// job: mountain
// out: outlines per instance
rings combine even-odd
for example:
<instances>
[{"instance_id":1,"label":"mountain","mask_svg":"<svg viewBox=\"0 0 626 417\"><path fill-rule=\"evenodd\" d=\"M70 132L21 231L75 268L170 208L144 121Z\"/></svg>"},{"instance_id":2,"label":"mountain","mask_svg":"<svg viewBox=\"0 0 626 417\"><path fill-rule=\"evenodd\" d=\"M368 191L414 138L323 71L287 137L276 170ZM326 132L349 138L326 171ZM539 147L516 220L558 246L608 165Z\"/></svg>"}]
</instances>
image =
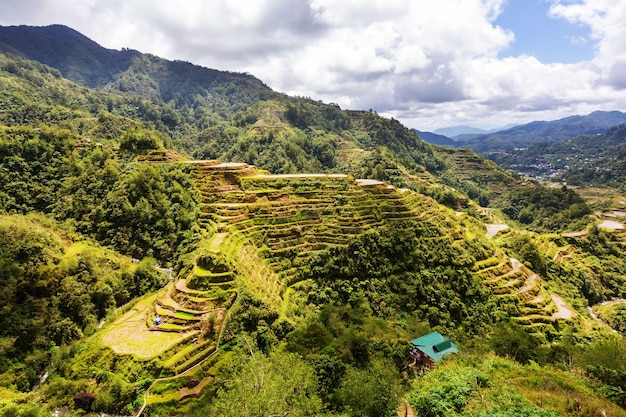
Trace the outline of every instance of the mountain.
<instances>
[{"instance_id":1,"label":"mountain","mask_svg":"<svg viewBox=\"0 0 626 417\"><path fill-rule=\"evenodd\" d=\"M543 142L558 142L578 135L595 134L602 133L611 127L619 124L626 123L626 114L618 111L596 111L586 116L572 116L553 121L537 121L489 134L483 135L464 141L463 145L481 153L492 152L517 148L525 148L533 144Z\"/></svg>"},{"instance_id":2,"label":"mountain","mask_svg":"<svg viewBox=\"0 0 626 417\"><path fill-rule=\"evenodd\" d=\"M414 129L420 138L425 141L432 144L441 146L454 147L456 146L456 142L452 139L446 136L440 134L436 134L431 132L424 132Z\"/></svg>"},{"instance_id":3,"label":"mountain","mask_svg":"<svg viewBox=\"0 0 626 417\"><path fill-rule=\"evenodd\" d=\"M592 135L581 135L557 143L541 143L533 145L528 148L490 154L489 157L503 167L540 178L566 182L576 186L602 186L625 190L626 178L626 167L624 163L626 159L626 125L622 124L608 129L605 133Z\"/></svg>"},{"instance_id":4,"label":"mountain","mask_svg":"<svg viewBox=\"0 0 626 417\"><path fill-rule=\"evenodd\" d=\"M88 87L105 89L135 94L150 98L156 98L168 103L172 101L177 108L188 106L193 112L188 119L198 121L203 116L194 112L200 107L212 106L214 115L230 117L242 106L277 95L259 80L251 75L210 69L180 61L170 61L151 55L128 49L119 51L104 48L73 29L60 25L52 25L44 27L18 26L0 26L0 51L45 64L58 70L66 78Z\"/></svg>"},{"instance_id":5,"label":"mountain","mask_svg":"<svg viewBox=\"0 0 626 417\"><path fill-rule=\"evenodd\" d=\"M0 54L0 312L0 416L42 416L66 410L114 415L271 415L378 416L404 414L553 417L572 414L626 416L626 355L620 299L626 298L626 232L606 229L597 207L616 217L609 205L589 206L576 191L565 187L547 188L505 170L470 149L442 148L422 141L414 130L370 111L344 110L335 105L273 92L252 76L222 72L136 53L128 67L100 60L95 66L67 56L56 68L24 57L5 41L13 52ZM444 335L463 353L438 362L431 372L418 364L409 341L434 332ZM86 48L95 56L110 54L66 29L60 31L68 50ZM81 76L80 84L63 76L63 61ZM65 56L65 51L52 49L45 54Z\"/></svg>"},{"instance_id":6,"label":"mountain","mask_svg":"<svg viewBox=\"0 0 626 417\"><path fill-rule=\"evenodd\" d=\"M454 137L467 134L478 135L488 133L488 131L478 128L467 126L462 125L458 126L440 128L436 129L433 133L446 136L450 138L454 138Z\"/></svg>"},{"instance_id":7,"label":"mountain","mask_svg":"<svg viewBox=\"0 0 626 417\"><path fill-rule=\"evenodd\" d=\"M104 108L100 106L93 110L94 114L103 110L128 117L138 117L148 121L165 136L161 141L197 158L208 158L243 161L277 173L333 171L348 172L394 182L400 185L421 184L417 178L427 176L429 183L438 183L446 186L438 188L425 187L422 191L454 204L459 198L452 189L462 190L476 200L480 194L484 203L488 194L497 199L500 193L485 189L486 176L477 183L472 180L459 181L457 175L444 173L457 171L456 161L420 139L399 123L381 118L369 112L357 111L344 112L337 107L312 100L291 98L274 92L254 77L208 69L182 62L174 62L136 52L107 50L71 29L61 26L45 27L7 27L0 29L0 41L15 54L44 60L69 77L73 74L86 74L75 79L86 86L114 95L103 100ZM23 113L18 107L32 105L25 100L22 104L13 103L11 113ZM89 60L75 59L74 51L94 57ZM67 85L68 102L79 100ZM94 85L92 73L103 74ZM509 189L518 180L507 177ZM129 53L132 57L129 65L125 58ZM380 152L383 146L392 153ZM492 178L507 178L495 173ZM18 63L15 71L26 64ZM38 89L34 96L46 90ZM500 170L496 165L489 169ZM369 149L378 149L373 154ZM66 71L69 66L74 72Z\"/></svg>"},{"instance_id":8,"label":"mountain","mask_svg":"<svg viewBox=\"0 0 626 417\"><path fill-rule=\"evenodd\" d=\"M130 50L119 51L106 49L78 32L65 26L58 25L43 27L21 26L0 26L0 50L28 59L34 60L58 69L67 78L85 85L93 87L106 85L115 79L115 75L126 70L131 66L133 59L141 55L139 52Z\"/></svg>"}]
</instances>

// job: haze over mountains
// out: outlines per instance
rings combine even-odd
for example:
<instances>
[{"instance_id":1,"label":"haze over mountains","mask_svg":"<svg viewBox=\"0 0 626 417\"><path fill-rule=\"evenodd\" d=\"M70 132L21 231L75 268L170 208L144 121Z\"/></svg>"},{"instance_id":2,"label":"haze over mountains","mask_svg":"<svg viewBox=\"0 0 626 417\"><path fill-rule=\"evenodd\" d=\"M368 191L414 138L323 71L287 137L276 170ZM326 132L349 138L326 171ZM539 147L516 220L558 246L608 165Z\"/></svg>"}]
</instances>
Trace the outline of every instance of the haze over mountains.
<instances>
[{"instance_id":1,"label":"haze over mountains","mask_svg":"<svg viewBox=\"0 0 626 417\"><path fill-rule=\"evenodd\" d=\"M469 126L455 126L451 127L440 128L435 130L434 129L433 133L446 136L452 138L462 135L470 135L472 134L477 135L489 133L489 131L482 129Z\"/></svg>"}]
</instances>

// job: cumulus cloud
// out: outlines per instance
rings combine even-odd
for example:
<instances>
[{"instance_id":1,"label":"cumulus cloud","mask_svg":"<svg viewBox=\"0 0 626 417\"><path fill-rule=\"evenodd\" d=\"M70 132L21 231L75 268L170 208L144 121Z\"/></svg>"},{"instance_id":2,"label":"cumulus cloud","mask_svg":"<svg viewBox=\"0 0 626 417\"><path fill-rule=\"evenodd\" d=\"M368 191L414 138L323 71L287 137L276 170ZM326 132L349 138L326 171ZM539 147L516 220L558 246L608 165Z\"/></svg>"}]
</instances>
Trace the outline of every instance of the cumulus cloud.
<instances>
[{"instance_id":1,"label":"cumulus cloud","mask_svg":"<svg viewBox=\"0 0 626 417\"><path fill-rule=\"evenodd\" d=\"M365 2L354 0L188 0L181 2L142 0L21 0L4 6L0 24L67 24L106 47L115 48L128 47L172 59L181 59L217 69L250 72L278 91L338 103L345 108L374 109L422 130L451 124L472 123L486 127L592 111L603 105L606 110L623 107L626 84L625 70L626 54L626 2L610 0L550 0L550 16L589 27L593 39L576 39L576 42L595 42L598 52L592 61L573 64L546 64L530 56L500 58L499 54L515 40L515 34L495 23L507 0L377 0Z\"/></svg>"}]
</instances>

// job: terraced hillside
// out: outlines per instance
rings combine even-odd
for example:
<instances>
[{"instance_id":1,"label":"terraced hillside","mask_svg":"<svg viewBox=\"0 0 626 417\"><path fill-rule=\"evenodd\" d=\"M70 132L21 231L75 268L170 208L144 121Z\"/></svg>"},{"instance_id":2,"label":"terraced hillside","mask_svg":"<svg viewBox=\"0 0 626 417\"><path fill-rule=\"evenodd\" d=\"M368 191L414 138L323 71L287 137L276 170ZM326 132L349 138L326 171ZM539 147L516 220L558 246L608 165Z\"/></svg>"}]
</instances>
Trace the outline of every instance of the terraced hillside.
<instances>
[{"instance_id":1,"label":"terraced hillside","mask_svg":"<svg viewBox=\"0 0 626 417\"><path fill-rule=\"evenodd\" d=\"M157 355L163 362L164 375L169 377L160 382L162 393L172 388L171 378L188 377L190 371L217 352L231 309L238 301L242 290L253 294L288 321L295 321L289 294L296 284L313 276L311 269L330 250L348 247L350 243L377 226L399 224L410 219L423 225L425 231L420 238L427 245L441 245L460 248L472 241L484 248L469 260L474 275L499 303L508 305L506 312L532 332L544 329L558 319L568 319L571 312L558 297L544 289L539 276L515 259L509 257L487 240L484 225L466 214L443 207L430 198L406 189L399 189L376 180L357 179L341 174L312 174L270 175L244 163L221 163L217 161L190 161L195 176L195 183L202 196L201 224L205 238L192 263L181 270L176 279L156 296L144 316L144 325L154 334L176 332L181 336ZM198 394L211 378L213 360L196 374L203 384L192 390L179 383L175 385L177 394L146 396L150 404Z\"/></svg>"},{"instance_id":2,"label":"terraced hillside","mask_svg":"<svg viewBox=\"0 0 626 417\"><path fill-rule=\"evenodd\" d=\"M514 320L525 327L530 331L546 330L555 321L559 319L570 319L574 314L572 310L558 295L550 293L542 285L541 278L518 260L507 256L497 250L492 257L476 263L475 268L477 274L482 280L498 298L512 303L515 307L509 311Z\"/></svg>"},{"instance_id":3,"label":"terraced hillside","mask_svg":"<svg viewBox=\"0 0 626 417\"><path fill-rule=\"evenodd\" d=\"M383 223L412 219L448 221L435 201L407 190L398 189L376 180L356 180L349 176L340 174L313 174L271 175L258 172L248 164L223 164L216 162L194 162L197 184L203 195L202 222L208 230L216 230L212 250L218 250L236 264L245 284L269 304L279 307L284 290L306 277L312 259L326 249L347 244L354 238L372 227Z\"/></svg>"},{"instance_id":4,"label":"terraced hillside","mask_svg":"<svg viewBox=\"0 0 626 417\"><path fill-rule=\"evenodd\" d=\"M179 330L196 325L200 317L217 308L208 293L219 288L221 300L228 305L237 284L246 286L270 305L280 310L286 289L308 276L311 260L324 250L345 245L368 229L384 223L411 219L442 226L450 232L451 236L434 236L429 239L448 240L452 246L476 233L461 219L429 198L405 189L399 189L376 180L361 180L340 174L313 174L269 175L245 163L221 163L217 161L193 161L197 186L203 196L201 222L211 238L208 242L208 259L196 263L191 271L181 275L164 296L158 300L155 313L170 319L167 326L161 325L162 330ZM494 256L476 260L475 272L496 296L516 298L520 305L518 313L523 323L550 323L557 308L551 296L543 290L539 277L517 261L495 250Z\"/></svg>"}]
</instances>

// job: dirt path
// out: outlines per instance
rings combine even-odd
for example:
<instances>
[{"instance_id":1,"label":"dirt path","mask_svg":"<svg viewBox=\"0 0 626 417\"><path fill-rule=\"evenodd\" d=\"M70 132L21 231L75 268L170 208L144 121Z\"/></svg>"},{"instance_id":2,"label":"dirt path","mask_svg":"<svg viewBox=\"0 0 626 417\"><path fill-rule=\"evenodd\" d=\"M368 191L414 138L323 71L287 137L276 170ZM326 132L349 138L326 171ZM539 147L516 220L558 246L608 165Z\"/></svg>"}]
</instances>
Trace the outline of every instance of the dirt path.
<instances>
[{"instance_id":1,"label":"dirt path","mask_svg":"<svg viewBox=\"0 0 626 417\"><path fill-rule=\"evenodd\" d=\"M494 236L500 231L506 230L510 227L509 226L505 224L486 224L487 231L486 234L487 237L490 238Z\"/></svg>"},{"instance_id":2,"label":"dirt path","mask_svg":"<svg viewBox=\"0 0 626 417\"><path fill-rule=\"evenodd\" d=\"M618 332L614 329L607 323L596 315L594 309L596 307L604 306L609 305L626 303L626 299L616 299L614 300L604 301L604 302L597 304L593 306L588 306L587 308L589 313L592 318L600 324L609 328L614 332L616 333Z\"/></svg>"},{"instance_id":3,"label":"dirt path","mask_svg":"<svg viewBox=\"0 0 626 417\"><path fill-rule=\"evenodd\" d=\"M596 305L597 306L603 306L617 304L621 304L626 303L626 299L615 299L613 300L605 301Z\"/></svg>"},{"instance_id":4,"label":"dirt path","mask_svg":"<svg viewBox=\"0 0 626 417\"><path fill-rule=\"evenodd\" d=\"M517 272L521 269L522 265L520 261L514 258L509 258L510 260L511 266L515 272Z\"/></svg>"},{"instance_id":5,"label":"dirt path","mask_svg":"<svg viewBox=\"0 0 626 417\"><path fill-rule=\"evenodd\" d=\"M550 295L558 310L550 317L553 319L569 319L573 317L575 313L560 297L554 294Z\"/></svg>"},{"instance_id":6,"label":"dirt path","mask_svg":"<svg viewBox=\"0 0 626 417\"><path fill-rule=\"evenodd\" d=\"M531 274L526 280L524 286L523 286L517 290L516 294L521 294L525 293L529 291L537 285L538 277L536 274Z\"/></svg>"}]
</instances>

